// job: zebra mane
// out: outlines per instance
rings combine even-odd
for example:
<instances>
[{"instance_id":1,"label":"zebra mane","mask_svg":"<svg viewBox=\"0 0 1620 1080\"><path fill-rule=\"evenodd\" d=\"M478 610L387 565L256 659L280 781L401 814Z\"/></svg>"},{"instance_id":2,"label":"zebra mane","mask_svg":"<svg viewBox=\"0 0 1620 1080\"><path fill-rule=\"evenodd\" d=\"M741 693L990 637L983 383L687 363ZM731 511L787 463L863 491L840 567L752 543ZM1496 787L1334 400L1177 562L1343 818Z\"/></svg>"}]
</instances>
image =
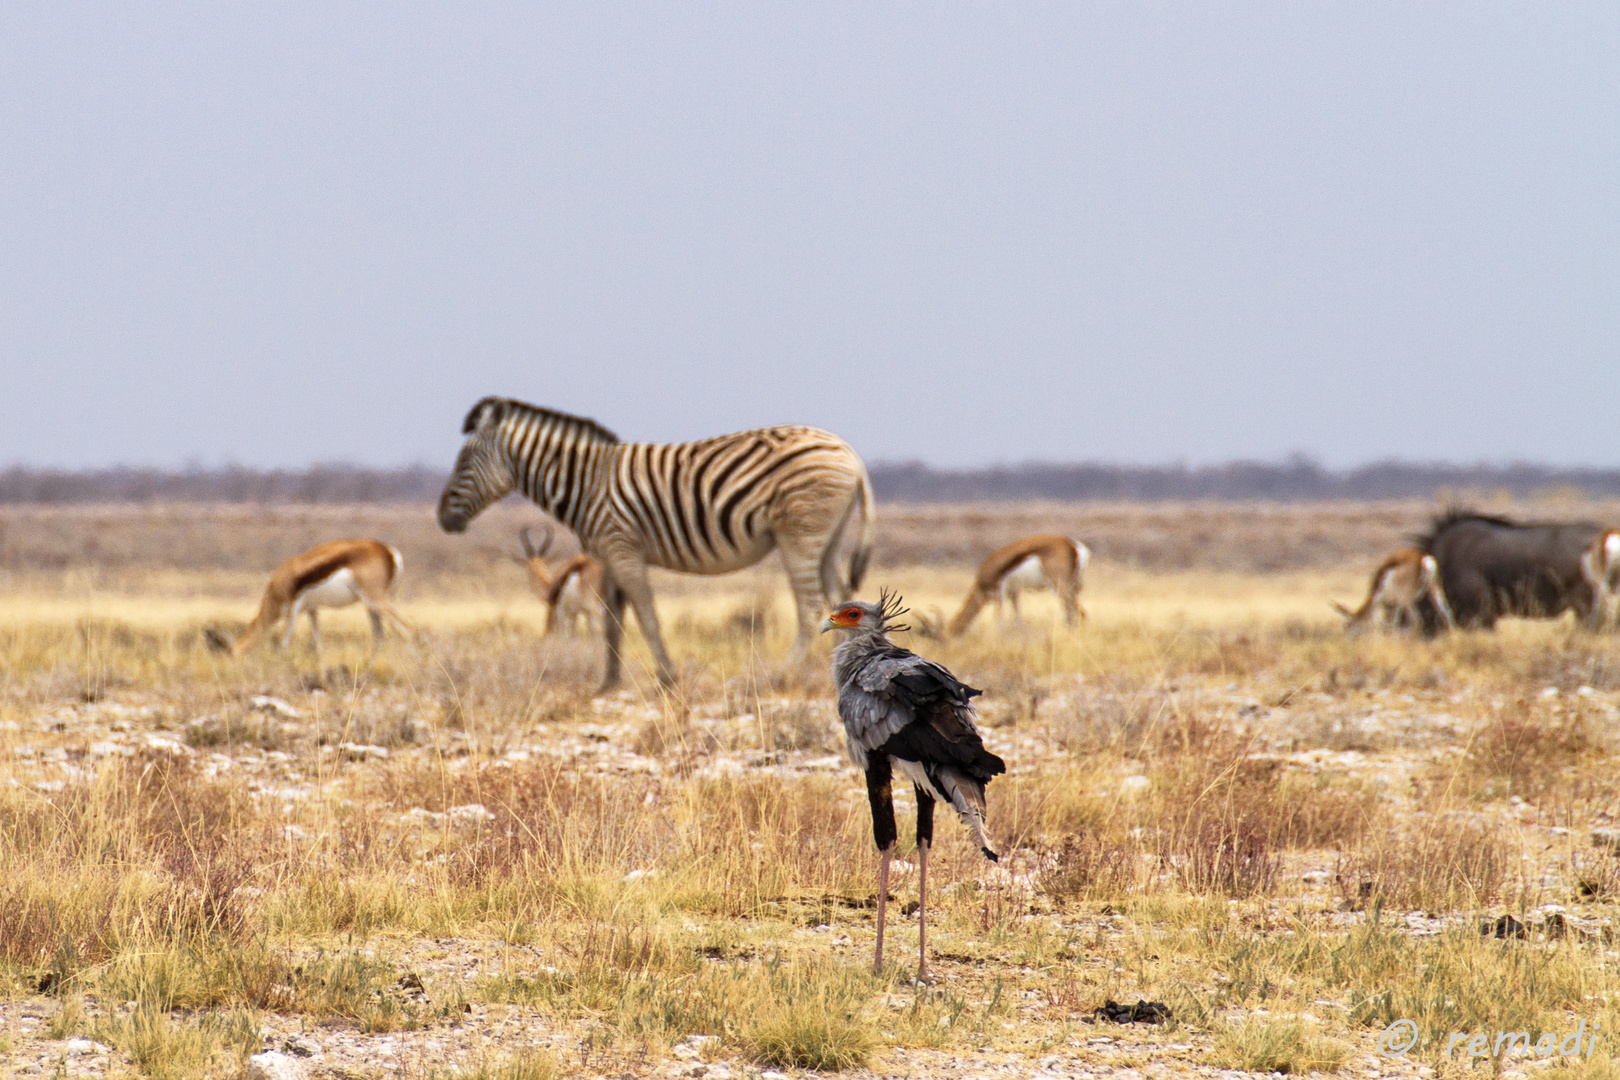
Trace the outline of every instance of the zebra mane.
<instances>
[{"instance_id":1,"label":"zebra mane","mask_svg":"<svg viewBox=\"0 0 1620 1080\"><path fill-rule=\"evenodd\" d=\"M481 415L486 408L492 408L494 412L491 418L496 421L504 419L511 411L518 410L543 420L558 421L577 427L587 435L606 442L619 442L617 435L594 420L563 412L534 405L514 399L490 396L480 400L469 412L464 422L463 433L470 434L478 425Z\"/></svg>"}]
</instances>

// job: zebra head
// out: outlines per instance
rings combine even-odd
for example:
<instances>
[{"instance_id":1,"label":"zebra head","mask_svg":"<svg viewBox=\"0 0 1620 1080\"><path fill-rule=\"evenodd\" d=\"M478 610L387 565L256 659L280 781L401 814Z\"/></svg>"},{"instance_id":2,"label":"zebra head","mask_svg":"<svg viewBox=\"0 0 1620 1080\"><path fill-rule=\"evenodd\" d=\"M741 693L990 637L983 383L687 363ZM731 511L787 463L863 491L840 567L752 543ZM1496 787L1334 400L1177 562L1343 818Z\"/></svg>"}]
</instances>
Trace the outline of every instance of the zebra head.
<instances>
[{"instance_id":1,"label":"zebra head","mask_svg":"<svg viewBox=\"0 0 1620 1080\"><path fill-rule=\"evenodd\" d=\"M445 532L460 533L477 514L512 490L515 485L515 477L509 453L502 436L509 403L504 399L491 397L481 400L467 415L463 428L466 439L457 459L455 468L441 496L438 511L439 524Z\"/></svg>"}]
</instances>

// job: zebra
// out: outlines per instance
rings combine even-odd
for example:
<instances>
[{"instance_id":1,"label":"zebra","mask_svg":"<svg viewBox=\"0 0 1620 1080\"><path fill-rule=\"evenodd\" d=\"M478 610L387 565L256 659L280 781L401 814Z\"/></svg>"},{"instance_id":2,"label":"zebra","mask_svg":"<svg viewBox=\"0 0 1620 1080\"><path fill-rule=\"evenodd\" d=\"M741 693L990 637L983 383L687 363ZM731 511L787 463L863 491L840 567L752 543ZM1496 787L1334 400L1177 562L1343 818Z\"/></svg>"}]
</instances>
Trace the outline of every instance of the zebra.
<instances>
[{"instance_id":1,"label":"zebra","mask_svg":"<svg viewBox=\"0 0 1620 1080\"><path fill-rule=\"evenodd\" d=\"M661 683L671 685L675 675L661 636L648 576L648 566L702 574L720 574L746 568L779 547L795 599L798 631L791 658L802 661L815 637L821 610L848 598L861 584L876 528L874 493L863 461L843 439L806 425L771 427L682 444L624 443L596 421L506 398L486 397L471 409L462 425L465 441L439 503L438 520L443 531L459 534L480 511L516 488L576 533L585 551L599 559L607 570L606 668L602 690L618 685L624 610L627 600L654 654ZM839 576L834 562L838 541L857 504L863 520L846 579Z\"/></svg>"}]
</instances>

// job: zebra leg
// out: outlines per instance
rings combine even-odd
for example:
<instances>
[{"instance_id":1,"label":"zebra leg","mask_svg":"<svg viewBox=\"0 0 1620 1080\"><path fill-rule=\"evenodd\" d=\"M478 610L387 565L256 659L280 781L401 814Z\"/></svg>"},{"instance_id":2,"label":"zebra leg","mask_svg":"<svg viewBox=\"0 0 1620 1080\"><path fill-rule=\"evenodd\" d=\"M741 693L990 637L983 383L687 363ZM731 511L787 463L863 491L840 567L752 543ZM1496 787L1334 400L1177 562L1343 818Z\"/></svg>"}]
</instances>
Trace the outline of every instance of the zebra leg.
<instances>
[{"instance_id":1,"label":"zebra leg","mask_svg":"<svg viewBox=\"0 0 1620 1080\"><path fill-rule=\"evenodd\" d=\"M623 591L610 581L604 580L603 609L603 633L606 649L606 667L603 681L599 689L599 693L614 689L619 684L621 667L621 647L624 621L625 597Z\"/></svg>"},{"instance_id":2,"label":"zebra leg","mask_svg":"<svg viewBox=\"0 0 1620 1080\"><path fill-rule=\"evenodd\" d=\"M660 683L666 686L674 685L675 679L673 667L663 643L645 563L626 559L613 564L613 575L624 598L634 610L643 635L654 655Z\"/></svg>"},{"instance_id":3,"label":"zebra leg","mask_svg":"<svg viewBox=\"0 0 1620 1080\"><path fill-rule=\"evenodd\" d=\"M837 557L840 541L851 518L859 506L859 500L853 490L848 504L830 534L821 540L820 569L820 584L823 597L828 605L843 603L850 597L852 591L846 578L838 572Z\"/></svg>"},{"instance_id":4,"label":"zebra leg","mask_svg":"<svg viewBox=\"0 0 1620 1080\"><path fill-rule=\"evenodd\" d=\"M789 662L796 663L805 660L817 635L817 630L827 598L823 591L823 551L806 540L783 541L781 548L783 562L795 600L798 633L789 656Z\"/></svg>"}]
</instances>

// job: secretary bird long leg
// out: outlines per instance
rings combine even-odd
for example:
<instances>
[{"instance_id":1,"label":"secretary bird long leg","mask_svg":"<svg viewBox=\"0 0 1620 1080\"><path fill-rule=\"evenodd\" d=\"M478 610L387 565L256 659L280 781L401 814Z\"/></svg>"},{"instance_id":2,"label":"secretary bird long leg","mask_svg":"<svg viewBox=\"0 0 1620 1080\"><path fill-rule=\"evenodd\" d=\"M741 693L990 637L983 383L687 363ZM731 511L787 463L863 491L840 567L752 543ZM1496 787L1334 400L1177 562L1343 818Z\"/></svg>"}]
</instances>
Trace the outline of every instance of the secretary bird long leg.
<instances>
[{"instance_id":1,"label":"secretary bird long leg","mask_svg":"<svg viewBox=\"0 0 1620 1080\"><path fill-rule=\"evenodd\" d=\"M880 974L882 970L886 907L887 903L889 870L894 848L892 843L881 851L880 860L876 923L876 945L874 963L874 972Z\"/></svg>"},{"instance_id":2,"label":"secretary bird long leg","mask_svg":"<svg viewBox=\"0 0 1620 1080\"><path fill-rule=\"evenodd\" d=\"M877 935L874 972L881 972L889 871L897 836L892 797L892 763L886 755L874 752L869 759L866 774L869 801L873 818L874 839L880 852L880 863L877 904Z\"/></svg>"},{"instance_id":3,"label":"secretary bird long leg","mask_svg":"<svg viewBox=\"0 0 1620 1080\"><path fill-rule=\"evenodd\" d=\"M917 843L919 874L919 904L918 911L919 943L918 982L924 982L928 980L926 937L927 874L928 856L932 841L935 800L921 789L916 787L917 807Z\"/></svg>"},{"instance_id":4,"label":"secretary bird long leg","mask_svg":"<svg viewBox=\"0 0 1620 1080\"><path fill-rule=\"evenodd\" d=\"M918 910L919 944L918 982L927 981L926 912L927 863L929 844L925 841L918 844L919 876L919 906Z\"/></svg>"}]
</instances>

